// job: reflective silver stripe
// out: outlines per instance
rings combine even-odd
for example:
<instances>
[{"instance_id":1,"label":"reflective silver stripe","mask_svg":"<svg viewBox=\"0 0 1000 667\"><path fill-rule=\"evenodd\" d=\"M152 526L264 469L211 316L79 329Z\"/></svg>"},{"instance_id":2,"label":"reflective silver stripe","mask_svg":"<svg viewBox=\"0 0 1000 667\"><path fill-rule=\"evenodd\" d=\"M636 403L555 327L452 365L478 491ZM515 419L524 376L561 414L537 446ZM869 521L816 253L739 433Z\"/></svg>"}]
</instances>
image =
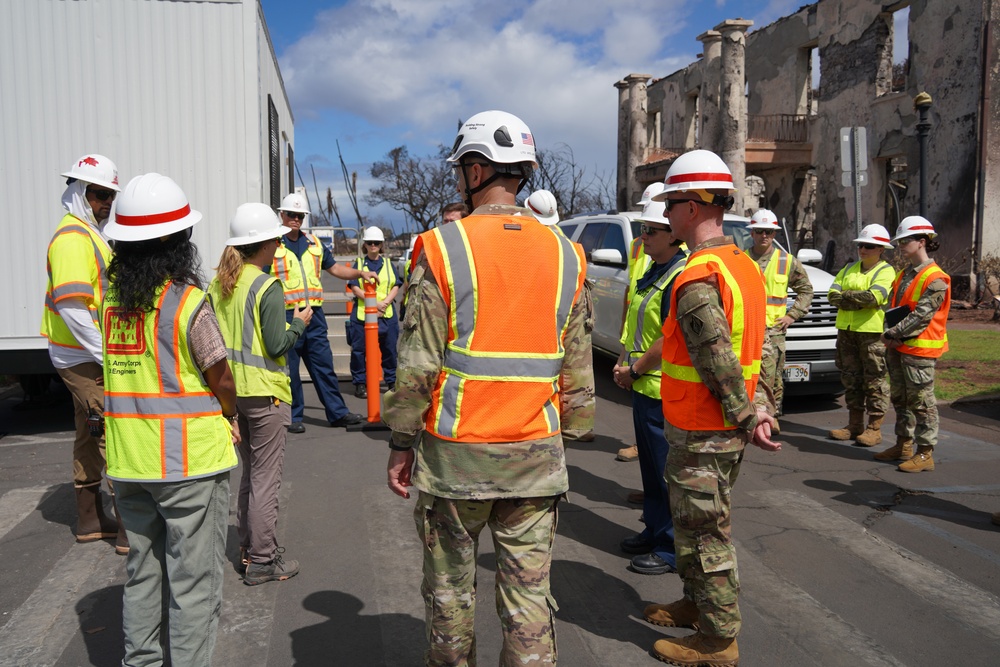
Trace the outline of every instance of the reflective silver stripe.
<instances>
[{"instance_id":1,"label":"reflective silver stripe","mask_svg":"<svg viewBox=\"0 0 1000 667\"><path fill-rule=\"evenodd\" d=\"M160 303L156 338L158 347L157 356L159 363L159 373L164 393L181 393L181 383L176 374L177 360L174 353L174 322L181 306L183 296L189 288L171 282L166 287ZM191 310L192 314L196 314L205 298L201 297L198 304ZM194 320L193 315L187 324L189 333Z\"/></svg>"},{"instance_id":2,"label":"reflective silver stripe","mask_svg":"<svg viewBox=\"0 0 1000 667\"><path fill-rule=\"evenodd\" d=\"M646 351L643 345L643 335L645 323L646 310L650 300L654 295L662 293L666 287L683 269L686 265L686 259L681 258L676 265L666 272L655 282L654 287L657 289L649 289L638 307L636 329L633 341L633 351Z\"/></svg>"},{"instance_id":3,"label":"reflective silver stripe","mask_svg":"<svg viewBox=\"0 0 1000 667\"><path fill-rule=\"evenodd\" d=\"M454 314L453 324L456 337L453 342L456 347L467 348L475 325L477 288L475 271L471 263L466 244L467 239L462 224L450 224L433 230L441 242L441 246L446 255L445 264L450 272L449 281L451 290L452 310Z\"/></svg>"},{"instance_id":4,"label":"reflective silver stripe","mask_svg":"<svg viewBox=\"0 0 1000 667\"><path fill-rule=\"evenodd\" d=\"M545 381L550 382L557 378L561 370L563 362L562 355L552 358L500 355L478 352L474 357L466 351L449 346L445 351L444 370L480 380L486 379L529 382L536 381Z\"/></svg>"},{"instance_id":5,"label":"reflective silver stripe","mask_svg":"<svg viewBox=\"0 0 1000 667\"><path fill-rule=\"evenodd\" d=\"M365 317L364 319L365 323L377 323L378 319L377 302L377 296L366 296L364 300L365 310ZM369 312L369 309L374 309L374 312Z\"/></svg>"},{"instance_id":6,"label":"reflective silver stripe","mask_svg":"<svg viewBox=\"0 0 1000 667\"><path fill-rule=\"evenodd\" d=\"M452 438L456 437L456 425L458 420L459 398L464 380L458 377L446 375L441 388L439 398L439 413L437 427L438 433Z\"/></svg>"},{"instance_id":7,"label":"reflective silver stripe","mask_svg":"<svg viewBox=\"0 0 1000 667\"><path fill-rule=\"evenodd\" d=\"M95 257L98 264L99 272L99 278L102 294L106 294L108 289L108 279L106 273L107 267L103 255L92 231L82 224L71 224L59 230L59 234L71 231L85 233L91 241L94 248Z\"/></svg>"},{"instance_id":8,"label":"reflective silver stripe","mask_svg":"<svg viewBox=\"0 0 1000 667\"><path fill-rule=\"evenodd\" d=\"M88 283L80 282L74 282L65 284L53 289L51 296L52 301L58 301L59 299L68 295L75 295L81 293L86 293L93 298L96 295L93 286Z\"/></svg>"},{"instance_id":9,"label":"reflective silver stripe","mask_svg":"<svg viewBox=\"0 0 1000 667\"><path fill-rule=\"evenodd\" d=\"M557 239L562 246L560 262L562 273L562 282L556 316L556 330L558 338L558 349L563 352L562 337L567 325L573 304L573 298L576 294L578 277L582 269L579 262L579 258L571 241L563 235L556 235Z\"/></svg>"},{"instance_id":10,"label":"reflective silver stripe","mask_svg":"<svg viewBox=\"0 0 1000 667\"><path fill-rule=\"evenodd\" d=\"M888 291L883 286L879 285L871 285L870 290L880 292L883 296L888 297Z\"/></svg>"},{"instance_id":11,"label":"reflective silver stripe","mask_svg":"<svg viewBox=\"0 0 1000 667\"><path fill-rule=\"evenodd\" d=\"M255 355L241 350L234 350L230 348L226 348L226 355L228 360L248 366L278 372L287 372L287 366L278 365L272 358Z\"/></svg>"},{"instance_id":12,"label":"reflective silver stripe","mask_svg":"<svg viewBox=\"0 0 1000 667\"><path fill-rule=\"evenodd\" d=\"M252 282L244 306L244 312L242 332L242 350L226 348L228 359L249 366L279 372L284 372L286 367L279 365L270 357L253 354L253 341L255 337L255 319L257 296L265 284L271 280L271 276L263 273Z\"/></svg>"},{"instance_id":13,"label":"reflective silver stripe","mask_svg":"<svg viewBox=\"0 0 1000 667\"><path fill-rule=\"evenodd\" d=\"M841 292L842 290L842 286L838 283L832 283L829 291L834 292Z\"/></svg>"},{"instance_id":14,"label":"reflective silver stripe","mask_svg":"<svg viewBox=\"0 0 1000 667\"><path fill-rule=\"evenodd\" d=\"M550 431L555 431L561 429L561 424L560 417L552 400L551 399L544 404L544 412Z\"/></svg>"},{"instance_id":15,"label":"reflective silver stripe","mask_svg":"<svg viewBox=\"0 0 1000 667\"><path fill-rule=\"evenodd\" d=\"M139 415L139 418L156 419L184 415L220 412L220 404L214 395L190 395L184 394L176 396L142 396L113 394L109 393L105 395L105 411L113 415Z\"/></svg>"},{"instance_id":16,"label":"reflective silver stripe","mask_svg":"<svg viewBox=\"0 0 1000 667\"><path fill-rule=\"evenodd\" d=\"M778 248L777 252L779 253L777 269L779 275L783 275L788 273L789 269L788 254Z\"/></svg>"},{"instance_id":17,"label":"reflective silver stripe","mask_svg":"<svg viewBox=\"0 0 1000 667\"><path fill-rule=\"evenodd\" d=\"M173 418L163 420L164 464L164 481L178 481L185 479L183 458L184 452L184 418Z\"/></svg>"},{"instance_id":18,"label":"reflective silver stripe","mask_svg":"<svg viewBox=\"0 0 1000 667\"><path fill-rule=\"evenodd\" d=\"M766 300L767 305L774 306L781 306L787 304L787 298L780 297L776 297L768 296Z\"/></svg>"}]
</instances>

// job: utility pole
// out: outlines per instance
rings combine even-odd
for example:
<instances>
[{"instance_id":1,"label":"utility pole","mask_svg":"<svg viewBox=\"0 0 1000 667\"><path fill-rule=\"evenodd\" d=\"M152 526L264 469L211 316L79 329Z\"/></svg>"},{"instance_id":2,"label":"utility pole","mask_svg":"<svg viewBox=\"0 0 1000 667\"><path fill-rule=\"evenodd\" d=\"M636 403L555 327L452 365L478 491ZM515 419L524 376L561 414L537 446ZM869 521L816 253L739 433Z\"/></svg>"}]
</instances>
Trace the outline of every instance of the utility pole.
<instances>
[{"instance_id":1,"label":"utility pole","mask_svg":"<svg viewBox=\"0 0 1000 667\"><path fill-rule=\"evenodd\" d=\"M916 127L919 145L919 214L926 219L927 209L927 141L931 124L928 118L928 113L932 103L932 98L927 92L921 92L914 99L914 108L918 115L918 120Z\"/></svg>"}]
</instances>

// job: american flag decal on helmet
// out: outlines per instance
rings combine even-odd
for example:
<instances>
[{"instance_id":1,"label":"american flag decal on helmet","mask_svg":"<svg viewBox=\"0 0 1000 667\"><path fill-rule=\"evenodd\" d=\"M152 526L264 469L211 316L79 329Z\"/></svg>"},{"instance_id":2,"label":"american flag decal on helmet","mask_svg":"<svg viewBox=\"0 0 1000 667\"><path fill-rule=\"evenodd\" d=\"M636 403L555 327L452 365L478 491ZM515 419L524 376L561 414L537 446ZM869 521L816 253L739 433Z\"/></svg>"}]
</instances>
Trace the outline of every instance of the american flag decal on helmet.
<instances>
[{"instance_id":1,"label":"american flag decal on helmet","mask_svg":"<svg viewBox=\"0 0 1000 667\"><path fill-rule=\"evenodd\" d=\"M523 145L534 146L533 139L531 134L522 132L521 135Z\"/></svg>"}]
</instances>

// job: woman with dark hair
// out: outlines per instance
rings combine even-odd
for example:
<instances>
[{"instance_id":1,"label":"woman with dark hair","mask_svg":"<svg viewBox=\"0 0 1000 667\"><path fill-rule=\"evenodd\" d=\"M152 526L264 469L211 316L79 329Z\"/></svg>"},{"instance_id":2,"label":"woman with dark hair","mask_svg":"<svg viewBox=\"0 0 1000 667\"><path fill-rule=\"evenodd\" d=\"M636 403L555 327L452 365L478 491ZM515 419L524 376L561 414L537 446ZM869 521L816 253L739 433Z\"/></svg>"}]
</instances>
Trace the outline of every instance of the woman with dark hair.
<instances>
[{"instance_id":1,"label":"woman with dark hair","mask_svg":"<svg viewBox=\"0 0 1000 667\"><path fill-rule=\"evenodd\" d=\"M892 288L891 307L907 307L910 311L902 320L885 331L882 338L886 346L891 398L897 416L895 431L897 440L894 446L874 456L878 461L901 461L898 470L911 473L934 470L933 450L937 442L939 420L934 391L934 373L936 361L948 348L946 325L950 307L950 277L927 254L940 248L932 224L922 216L909 216L901 222L893 241L910 266L897 276Z\"/></svg>"},{"instance_id":2,"label":"woman with dark hair","mask_svg":"<svg viewBox=\"0 0 1000 667\"><path fill-rule=\"evenodd\" d=\"M170 178L152 173L133 178L118 199L116 211L104 232L116 242L116 253L107 271L110 283L101 314L103 342L108 476L115 481L119 508L131 546L126 563L128 577L123 594L124 665L169 663L188 666L210 666L221 605L229 500L229 471L238 464L233 445L239 442L235 387L219 326L202 290L197 249L190 241L191 227L202 219L200 213L191 209L183 192Z\"/></svg>"},{"instance_id":3,"label":"woman with dark hair","mask_svg":"<svg viewBox=\"0 0 1000 667\"><path fill-rule=\"evenodd\" d=\"M230 223L230 235L215 277L208 289L219 320L236 386L240 433L244 436L237 449L243 463L237 508L237 526L241 548L241 565L246 585L285 580L298 573L298 561L284 560L276 539L278 500L287 428L291 421L291 391L285 355L293 347L312 317L312 310L307 304L305 310L296 309L291 323L286 322L283 290L278 279L263 272L272 262L282 236L291 230L281 224L271 207L261 203L247 203L239 206Z\"/></svg>"}]
</instances>

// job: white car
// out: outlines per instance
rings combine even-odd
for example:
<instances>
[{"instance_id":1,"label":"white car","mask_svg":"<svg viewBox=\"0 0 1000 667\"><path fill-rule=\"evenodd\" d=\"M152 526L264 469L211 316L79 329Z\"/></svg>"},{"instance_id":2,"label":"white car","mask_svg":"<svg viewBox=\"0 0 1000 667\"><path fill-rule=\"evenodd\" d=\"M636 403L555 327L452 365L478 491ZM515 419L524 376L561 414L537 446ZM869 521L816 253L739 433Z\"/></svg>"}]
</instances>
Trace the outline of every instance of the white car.
<instances>
[{"instance_id":1,"label":"white car","mask_svg":"<svg viewBox=\"0 0 1000 667\"><path fill-rule=\"evenodd\" d=\"M622 306L628 286L626 259L631 241L639 232L638 212L610 213L568 218L558 225L570 239L582 245L588 261L587 274L593 285L596 323L593 333L593 345L598 351L617 358L621 350L620 338ZM821 261L823 256L816 250L803 249L796 255L803 263L814 288L814 297L808 314L790 326L786 339L786 360L784 373L788 395L817 394L832 394L842 391L839 372L835 366L837 330L835 326L836 309L829 304L827 294L835 276L809 264ZM747 249L752 245L747 218L726 214L724 221L724 233L733 237L740 248Z\"/></svg>"}]
</instances>

